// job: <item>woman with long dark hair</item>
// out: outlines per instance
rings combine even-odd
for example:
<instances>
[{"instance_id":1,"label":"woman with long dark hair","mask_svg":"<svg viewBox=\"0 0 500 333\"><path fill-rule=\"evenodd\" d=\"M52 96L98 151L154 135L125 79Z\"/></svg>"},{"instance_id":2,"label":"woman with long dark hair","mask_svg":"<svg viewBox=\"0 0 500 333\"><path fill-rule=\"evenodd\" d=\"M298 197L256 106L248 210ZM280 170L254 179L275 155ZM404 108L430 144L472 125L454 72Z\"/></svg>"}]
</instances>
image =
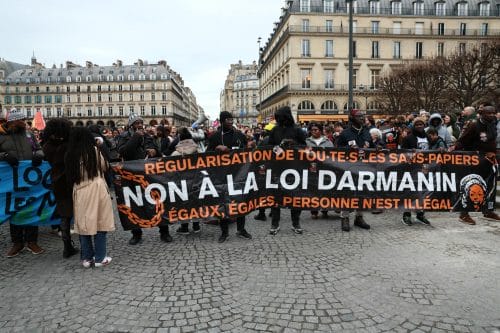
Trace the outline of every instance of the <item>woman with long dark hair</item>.
<instances>
[{"instance_id":1,"label":"woman with long dark hair","mask_svg":"<svg viewBox=\"0 0 500 333\"><path fill-rule=\"evenodd\" d=\"M66 152L71 129L72 125L70 121L64 118L53 118L48 121L43 132L42 141L42 148L46 159L51 166L51 170L52 190L54 194L56 203L56 211L61 219L61 235L64 245L63 258L68 258L79 252L73 245L71 238L70 227L70 223L73 215L72 187L67 181L64 158Z\"/></svg>"},{"instance_id":2,"label":"woman with long dark hair","mask_svg":"<svg viewBox=\"0 0 500 333\"><path fill-rule=\"evenodd\" d=\"M94 266L99 267L107 265L111 262L111 257L106 255L106 233L115 229L112 205L108 187L105 180L105 173L109 166L95 144L94 135L85 127L74 127L71 132L69 139L67 152L65 157L66 173L69 182L73 189L73 199L75 230L80 236L82 265L86 268ZM93 235L94 244L91 243Z\"/></svg>"}]
</instances>

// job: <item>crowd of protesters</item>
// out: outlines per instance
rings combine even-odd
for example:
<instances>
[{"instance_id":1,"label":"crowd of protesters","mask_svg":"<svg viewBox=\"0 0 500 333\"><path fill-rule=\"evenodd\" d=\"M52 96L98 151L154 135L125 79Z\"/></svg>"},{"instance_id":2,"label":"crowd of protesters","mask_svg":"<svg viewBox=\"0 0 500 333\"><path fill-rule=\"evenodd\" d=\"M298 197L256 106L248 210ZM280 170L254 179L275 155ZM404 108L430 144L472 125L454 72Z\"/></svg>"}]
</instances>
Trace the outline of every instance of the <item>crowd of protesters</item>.
<instances>
[{"instance_id":1,"label":"crowd of protesters","mask_svg":"<svg viewBox=\"0 0 500 333\"><path fill-rule=\"evenodd\" d=\"M83 267L100 267L109 264L112 260L106 251L106 233L115 229L110 192L112 181L109 163L123 161L191 154L208 151L226 153L234 149L273 146L276 153L284 149L298 147L333 147L355 149L375 149L394 150L399 149L451 151L458 150L482 152L496 168L496 153L500 147L500 115L492 105L482 104L478 108L466 107L461 114L442 114L423 111L376 120L358 110L351 110L347 121L296 123L288 106L280 108L271 122L254 126L235 124L231 113L221 111L216 128L196 122L191 126L178 128L169 124L166 120L156 123L145 124L140 116L131 113L126 127L111 128L102 125L74 126L64 118L50 119L42 132L32 128L21 111L14 109L10 110L0 126L0 159L14 168L18 166L20 160L31 160L34 167L40 165L43 159L50 163L53 190L56 201L56 212L61 219L60 232L63 243L63 258L69 258L79 252L71 238L70 224L74 220L74 231L80 236L80 257ZM13 258L26 248L34 254L40 254L45 251L37 244L38 227L10 224L12 247L6 255ZM415 221L411 217L411 212L405 211L400 222L409 226L416 222L431 225L423 211L417 211ZM280 207L271 208L271 225L269 233L274 236L280 231ZM300 223L301 210L291 209L292 230L297 234L302 234L303 230ZM252 238L245 228L245 216L236 218L237 236L248 240ZM355 211L354 226L364 229L371 229L361 211ZM227 241L230 219L221 219L218 223L221 229L220 242ZM159 229L160 239L165 242L172 242L168 223L161 223ZM345 232L350 231L349 211L340 211L341 229ZM500 218L494 211L494 205L488 204L483 211L484 217L498 222ZM138 228L133 230L129 245L136 245L142 242L142 229ZM466 212L459 215L460 222L472 225L477 222ZM183 223L177 230L177 234L189 234L189 223ZM260 209L254 219L266 221L265 209ZM192 232L200 233L200 223L192 223ZM310 212L313 219L319 218L319 212L315 210ZM328 211L322 210L321 217L328 217Z\"/></svg>"}]
</instances>

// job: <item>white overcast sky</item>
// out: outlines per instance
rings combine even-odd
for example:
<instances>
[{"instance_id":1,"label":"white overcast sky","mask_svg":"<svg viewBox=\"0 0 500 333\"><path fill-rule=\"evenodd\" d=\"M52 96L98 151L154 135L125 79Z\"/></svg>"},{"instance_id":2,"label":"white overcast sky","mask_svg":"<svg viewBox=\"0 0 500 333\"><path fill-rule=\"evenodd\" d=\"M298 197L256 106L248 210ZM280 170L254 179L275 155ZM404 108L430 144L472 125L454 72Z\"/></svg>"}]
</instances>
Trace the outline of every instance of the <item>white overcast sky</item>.
<instances>
[{"instance_id":1,"label":"white overcast sky","mask_svg":"<svg viewBox=\"0 0 500 333\"><path fill-rule=\"evenodd\" d=\"M3 14L0 23L1 38L0 57L6 60L29 65L33 50L38 61L47 67L63 65L68 60L84 66L86 60L103 66L111 65L119 58L127 66L141 59L154 63L163 59L183 77L185 85L192 89L199 103L214 120L219 112L219 98L230 64L241 60L245 63L250 63L258 57L258 36L265 42L272 32L274 22L278 21L284 1L279 0L81 0L0 0L0 7Z\"/></svg>"}]
</instances>

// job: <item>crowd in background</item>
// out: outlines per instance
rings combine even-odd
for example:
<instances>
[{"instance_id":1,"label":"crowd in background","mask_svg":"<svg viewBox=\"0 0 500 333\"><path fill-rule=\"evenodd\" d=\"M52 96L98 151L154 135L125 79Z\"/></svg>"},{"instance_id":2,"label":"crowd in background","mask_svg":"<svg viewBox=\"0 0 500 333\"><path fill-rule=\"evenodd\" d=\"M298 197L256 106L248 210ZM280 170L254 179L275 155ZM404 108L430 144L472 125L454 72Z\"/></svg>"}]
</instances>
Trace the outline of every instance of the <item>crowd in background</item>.
<instances>
[{"instance_id":1,"label":"crowd in background","mask_svg":"<svg viewBox=\"0 0 500 333\"><path fill-rule=\"evenodd\" d=\"M178 127L165 120L146 124L140 116L131 113L127 126L112 128L97 124L74 126L64 118L50 119L42 132L32 128L22 112L15 109L10 111L0 127L0 159L16 167L20 160L32 160L33 165L39 165L44 155L51 165L58 213L62 218L61 229L64 246L63 257L69 258L78 252L71 239L69 224L72 218L75 222L75 228L80 236L81 260L84 267L98 267L108 265L111 259L106 252L106 233L114 229L109 189L112 185L109 163L121 161L190 154L211 151L223 153L234 149L273 146L282 148L299 147L327 147L352 148L436 150L446 151L459 150L471 150L494 154L499 148L500 114L491 105L483 104L477 108L467 107L459 114L443 114L424 111L378 119L357 110L350 111L348 122L336 121L295 123L289 107L280 108L269 123L260 123L254 126L235 123L232 115L228 112L222 112L217 120L218 128L197 122L188 127ZM44 251L37 243L37 227L23 227L10 224L13 247L6 256L13 257L26 248L37 255ZM279 232L280 208L272 208L270 234L275 235ZM303 232L300 223L300 210L292 210L292 229L297 235ZM237 219L237 236L247 239L253 238L245 229L245 217ZM133 229L129 245L136 245L142 242L142 228ZM361 212L355 212L354 225L364 229L370 229ZM159 228L160 239L165 242L172 242L167 223ZM228 219L220 221L221 231L219 242L224 242L228 236ZM343 231L350 231L349 212L340 212ZM415 222L430 224L423 211L417 211ZM401 222L406 225L412 225L411 212L404 212ZM476 222L466 213L461 213L460 221L472 225ZM495 220L500 219L491 209L483 212L485 217ZM180 235L189 233L188 223L181 225L177 231ZM266 220L265 212L261 208L254 219ZM192 232L200 232L200 223L193 223ZM319 211L311 211L312 219L319 218ZM321 211L321 217L328 217L328 211ZM16 144L23 140L22 151ZM92 207L92 215L86 212Z\"/></svg>"}]
</instances>

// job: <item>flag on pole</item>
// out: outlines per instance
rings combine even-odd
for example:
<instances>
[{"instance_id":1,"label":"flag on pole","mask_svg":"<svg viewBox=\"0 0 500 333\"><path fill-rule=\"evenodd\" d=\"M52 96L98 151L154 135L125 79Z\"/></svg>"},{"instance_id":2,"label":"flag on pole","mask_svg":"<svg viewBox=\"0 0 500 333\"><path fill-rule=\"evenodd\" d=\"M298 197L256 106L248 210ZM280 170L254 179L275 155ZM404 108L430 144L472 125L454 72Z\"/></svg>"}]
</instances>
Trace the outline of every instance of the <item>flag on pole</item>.
<instances>
[{"instance_id":1,"label":"flag on pole","mask_svg":"<svg viewBox=\"0 0 500 333\"><path fill-rule=\"evenodd\" d=\"M45 121L44 119L41 111L36 111L35 115L34 116L33 123L32 127L37 129L41 131L42 130L45 128Z\"/></svg>"}]
</instances>

